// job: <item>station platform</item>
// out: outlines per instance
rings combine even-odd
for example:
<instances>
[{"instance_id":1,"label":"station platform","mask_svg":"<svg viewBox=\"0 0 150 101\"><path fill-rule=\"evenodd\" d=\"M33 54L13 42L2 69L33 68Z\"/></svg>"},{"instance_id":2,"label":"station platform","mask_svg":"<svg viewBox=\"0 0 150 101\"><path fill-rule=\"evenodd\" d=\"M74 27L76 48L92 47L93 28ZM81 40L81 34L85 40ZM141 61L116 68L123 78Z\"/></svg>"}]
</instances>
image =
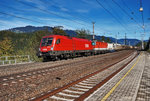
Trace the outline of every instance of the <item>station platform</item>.
<instances>
[{"instance_id":1,"label":"station platform","mask_svg":"<svg viewBox=\"0 0 150 101\"><path fill-rule=\"evenodd\" d=\"M150 101L150 54L145 52L141 52L141 54L137 57L129 64L122 70L105 84L101 87L95 91L95 92L85 99L85 101Z\"/></svg>"}]
</instances>

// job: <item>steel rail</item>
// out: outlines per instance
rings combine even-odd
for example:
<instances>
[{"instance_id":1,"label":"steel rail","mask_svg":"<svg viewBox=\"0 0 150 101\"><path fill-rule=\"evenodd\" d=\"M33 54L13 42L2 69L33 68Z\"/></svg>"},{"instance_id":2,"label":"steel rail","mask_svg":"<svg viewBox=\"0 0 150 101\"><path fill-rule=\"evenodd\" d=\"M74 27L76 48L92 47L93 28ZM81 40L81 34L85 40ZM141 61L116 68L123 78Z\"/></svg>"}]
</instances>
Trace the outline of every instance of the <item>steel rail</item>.
<instances>
[{"instance_id":1,"label":"steel rail","mask_svg":"<svg viewBox=\"0 0 150 101\"><path fill-rule=\"evenodd\" d=\"M131 53L124 58L116 62L105 67L104 68L97 71L88 75L73 82L63 86L64 87L61 87L52 91L48 93L46 93L41 96L37 97L31 101L41 101L60 92L78 83L86 79L99 73L105 70L118 63L126 59L130 56L131 56L132 53ZM93 92L98 88L108 81L110 79L120 71L134 59L137 55L133 57L128 63L123 66L118 70L106 78L104 79L106 80L104 80L95 86L85 93L78 98L74 99L77 101L81 101L87 97L87 96Z\"/></svg>"}]
</instances>

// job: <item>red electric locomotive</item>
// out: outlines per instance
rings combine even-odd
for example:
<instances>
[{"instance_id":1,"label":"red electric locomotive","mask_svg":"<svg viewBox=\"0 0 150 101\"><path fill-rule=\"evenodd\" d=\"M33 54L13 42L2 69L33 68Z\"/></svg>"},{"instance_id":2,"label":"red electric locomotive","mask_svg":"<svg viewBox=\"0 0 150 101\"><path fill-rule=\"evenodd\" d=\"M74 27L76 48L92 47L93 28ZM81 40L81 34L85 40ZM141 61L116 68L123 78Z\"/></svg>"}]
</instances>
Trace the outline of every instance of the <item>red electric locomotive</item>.
<instances>
[{"instance_id":1,"label":"red electric locomotive","mask_svg":"<svg viewBox=\"0 0 150 101\"><path fill-rule=\"evenodd\" d=\"M95 54L104 53L108 51L108 43L104 42L96 41L93 49L94 53Z\"/></svg>"},{"instance_id":2,"label":"red electric locomotive","mask_svg":"<svg viewBox=\"0 0 150 101\"><path fill-rule=\"evenodd\" d=\"M65 36L57 35L52 35L48 36L44 36L41 41L38 55L39 57L43 57L44 60L51 59L55 59L55 60L59 58L65 58L77 56L82 56L87 55L85 56L92 54L98 54L107 52L111 52L115 50L114 44L111 43L101 42L94 40L92 41L85 39L78 38Z\"/></svg>"},{"instance_id":3,"label":"red electric locomotive","mask_svg":"<svg viewBox=\"0 0 150 101\"><path fill-rule=\"evenodd\" d=\"M65 58L70 57L76 55L86 55L90 53L92 53L93 47L91 43L92 43L92 42L86 39L82 39L73 37L70 37L58 35L51 35L49 36L44 36L41 41L40 45L39 52L38 56L41 57L43 57L45 59L51 58L55 59L60 58Z\"/></svg>"}]
</instances>

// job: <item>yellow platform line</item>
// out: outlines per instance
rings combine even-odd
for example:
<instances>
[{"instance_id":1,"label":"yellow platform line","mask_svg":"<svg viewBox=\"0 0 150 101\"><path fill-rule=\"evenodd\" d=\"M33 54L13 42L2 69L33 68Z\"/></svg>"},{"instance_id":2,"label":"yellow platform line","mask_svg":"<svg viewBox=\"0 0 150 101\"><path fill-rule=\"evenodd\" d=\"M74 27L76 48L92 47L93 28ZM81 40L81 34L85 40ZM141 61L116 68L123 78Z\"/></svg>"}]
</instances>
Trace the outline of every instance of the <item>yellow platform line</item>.
<instances>
[{"instance_id":1,"label":"yellow platform line","mask_svg":"<svg viewBox=\"0 0 150 101\"><path fill-rule=\"evenodd\" d=\"M108 93L103 97L101 101L105 101L112 93L119 85L122 81L129 73L135 66L138 62L141 57L141 54L135 63L130 69L120 80Z\"/></svg>"}]
</instances>

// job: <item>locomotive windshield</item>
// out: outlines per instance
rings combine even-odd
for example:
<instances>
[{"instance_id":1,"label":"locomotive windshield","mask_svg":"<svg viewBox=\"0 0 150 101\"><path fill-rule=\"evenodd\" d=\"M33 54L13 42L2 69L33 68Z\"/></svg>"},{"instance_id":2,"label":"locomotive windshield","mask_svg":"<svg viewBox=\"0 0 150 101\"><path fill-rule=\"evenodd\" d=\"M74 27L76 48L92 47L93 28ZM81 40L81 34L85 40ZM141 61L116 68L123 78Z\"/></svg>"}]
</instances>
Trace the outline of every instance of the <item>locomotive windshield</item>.
<instances>
[{"instance_id":1,"label":"locomotive windshield","mask_svg":"<svg viewBox=\"0 0 150 101\"><path fill-rule=\"evenodd\" d=\"M43 37L41 46L50 46L52 44L53 38L44 38Z\"/></svg>"}]
</instances>

